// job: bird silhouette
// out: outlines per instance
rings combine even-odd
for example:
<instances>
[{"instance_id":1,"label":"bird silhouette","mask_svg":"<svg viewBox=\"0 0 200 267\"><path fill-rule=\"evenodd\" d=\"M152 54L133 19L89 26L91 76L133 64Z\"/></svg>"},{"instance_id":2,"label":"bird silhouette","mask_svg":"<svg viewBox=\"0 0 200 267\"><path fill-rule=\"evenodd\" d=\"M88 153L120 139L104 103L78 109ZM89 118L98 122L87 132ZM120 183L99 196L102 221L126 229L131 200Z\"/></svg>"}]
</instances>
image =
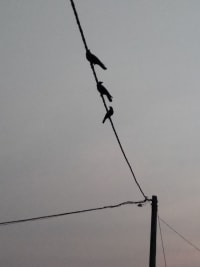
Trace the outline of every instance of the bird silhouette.
<instances>
[{"instance_id":1,"label":"bird silhouette","mask_svg":"<svg viewBox=\"0 0 200 267\"><path fill-rule=\"evenodd\" d=\"M86 55L87 60L92 64L95 65L99 65L102 69L106 70L107 69L103 63L93 54L89 51L91 50L87 50Z\"/></svg>"},{"instance_id":2,"label":"bird silhouette","mask_svg":"<svg viewBox=\"0 0 200 267\"><path fill-rule=\"evenodd\" d=\"M106 114L102 122L103 123L104 123L106 119L110 118L114 113L114 111L112 107L110 105L109 109Z\"/></svg>"},{"instance_id":3,"label":"bird silhouette","mask_svg":"<svg viewBox=\"0 0 200 267\"><path fill-rule=\"evenodd\" d=\"M100 81L97 83L97 89L100 93L102 95L106 95L109 101L112 102L112 98L113 98L108 91L102 84L104 83Z\"/></svg>"}]
</instances>

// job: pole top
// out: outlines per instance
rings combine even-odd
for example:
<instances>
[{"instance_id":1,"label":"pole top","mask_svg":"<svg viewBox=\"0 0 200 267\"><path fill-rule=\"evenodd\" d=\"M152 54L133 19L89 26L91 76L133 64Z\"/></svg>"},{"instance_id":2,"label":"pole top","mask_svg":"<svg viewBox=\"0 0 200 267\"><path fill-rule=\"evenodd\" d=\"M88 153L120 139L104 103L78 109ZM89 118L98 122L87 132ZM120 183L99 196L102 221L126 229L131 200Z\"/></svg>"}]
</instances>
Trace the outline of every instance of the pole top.
<instances>
[{"instance_id":1,"label":"pole top","mask_svg":"<svg viewBox=\"0 0 200 267\"><path fill-rule=\"evenodd\" d=\"M151 201L152 203L156 203L157 204L158 203L158 199L156 195L152 195L152 198L148 200Z\"/></svg>"}]
</instances>

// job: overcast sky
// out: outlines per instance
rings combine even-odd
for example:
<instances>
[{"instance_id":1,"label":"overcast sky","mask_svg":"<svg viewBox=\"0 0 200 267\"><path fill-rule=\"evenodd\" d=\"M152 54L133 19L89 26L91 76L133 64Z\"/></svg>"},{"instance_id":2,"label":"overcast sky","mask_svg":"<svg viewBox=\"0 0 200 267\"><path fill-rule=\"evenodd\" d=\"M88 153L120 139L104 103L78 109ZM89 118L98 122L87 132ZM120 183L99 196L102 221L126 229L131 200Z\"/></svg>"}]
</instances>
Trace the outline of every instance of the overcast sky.
<instances>
[{"instance_id":1,"label":"overcast sky","mask_svg":"<svg viewBox=\"0 0 200 267\"><path fill-rule=\"evenodd\" d=\"M121 153L109 123L101 124L105 111L89 65L85 58L85 51L69 0L56 1L52 0L0 0L0 71L1 75L0 88L0 221L5 221L114 204L129 200L142 200L141 195L133 180ZM200 187L200 141L199 106L200 92L200 15L200 0L170 0L166 1L150 0L108 0L75 0L76 5L89 48L108 66L106 71L96 67L97 74L113 96L114 122L124 148L143 189L148 196L157 195L159 202L159 215L194 244L200 247L200 217L199 213ZM117 267L148 266L151 206L147 204L145 207L129 206L116 209L1 227L0 232L0 266L5 267L90 267ZM171 267L199 267L200 254L162 224L167 263ZM158 234L157 262L159 267L164 266L160 238Z\"/></svg>"}]
</instances>

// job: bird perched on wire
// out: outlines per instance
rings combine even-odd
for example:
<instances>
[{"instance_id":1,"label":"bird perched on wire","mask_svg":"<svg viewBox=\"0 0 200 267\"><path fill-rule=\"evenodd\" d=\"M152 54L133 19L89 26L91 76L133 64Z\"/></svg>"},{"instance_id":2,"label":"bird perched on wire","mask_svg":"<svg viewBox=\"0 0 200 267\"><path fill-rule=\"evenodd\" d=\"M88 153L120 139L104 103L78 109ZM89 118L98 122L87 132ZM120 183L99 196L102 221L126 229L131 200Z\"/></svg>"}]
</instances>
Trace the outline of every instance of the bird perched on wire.
<instances>
[{"instance_id":1,"label":"bird perched on wire","mask_svg":"<svg viewBox=\"0 0 200 267\"><path fill-rule=\"evenodd\" d=\"M102 84L104 83L100 81L97 83L97 89L101 95L106 95L109 101L112 102L112 98L113 98L108 91Z\"/></svg>"},{"instance_id":2,"label":"bird perched on wire","mask_svg":"<svg viewBox=\"0 0 200 267\"><path fill-rule=\"evenodd\" d=\"M89 51L91 50L87 50L86 55L87 60L92 64L95 65L99 65L102 69L106 70L107 69L103 63L93 54Z\"/></svg>"},{"instance_id":3,"label":"bird perched on wire","mask_svg":"<svg viewBox=\"0 0 200 267\"><path fill-rule=\"evenodd\" d=\"M110 105L109 109L106 114L102 122L103 123L104 123L106 119L110 118L114 113L114 111L112 107Z\"/></svg>"}]
</instances>

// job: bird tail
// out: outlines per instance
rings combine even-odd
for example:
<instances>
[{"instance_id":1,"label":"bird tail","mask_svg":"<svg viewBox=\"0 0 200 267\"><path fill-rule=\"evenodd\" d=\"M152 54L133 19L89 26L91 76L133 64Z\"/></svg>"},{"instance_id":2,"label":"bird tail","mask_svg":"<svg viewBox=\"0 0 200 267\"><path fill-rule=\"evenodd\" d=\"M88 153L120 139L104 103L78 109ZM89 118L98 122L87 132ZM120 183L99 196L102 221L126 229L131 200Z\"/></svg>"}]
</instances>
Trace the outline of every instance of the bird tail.
<instances>
[{"instance_id":1,"label":"bird tail","mask_svg":"<svg viewBox=\"0 0 200 267\"><path fill-rule=\"evenodd\" d=\"M106 114L102 122L103 124L107 118Z\"/></svg>"},{"instance_id":2,"label":"bird tail","mask_svg":"<svg viewBox=\"0 0 200 267\"><path fill-rule=\"evenodd\" d=\"M102 69L106 70L107 69L105 65L101 62L99 62L99 66L100 65Z\"/></svg>"},{"instance_id":3,"label":"bird tail","mask_svg":"<svg viewBox=\"0 0 200 267\"><path fill-rule=\"evenodd\" d=\"M109 94L108 93L107 97L110 102L112 102L112 98L114 98Z\"/></svg>"}]
</instances>

